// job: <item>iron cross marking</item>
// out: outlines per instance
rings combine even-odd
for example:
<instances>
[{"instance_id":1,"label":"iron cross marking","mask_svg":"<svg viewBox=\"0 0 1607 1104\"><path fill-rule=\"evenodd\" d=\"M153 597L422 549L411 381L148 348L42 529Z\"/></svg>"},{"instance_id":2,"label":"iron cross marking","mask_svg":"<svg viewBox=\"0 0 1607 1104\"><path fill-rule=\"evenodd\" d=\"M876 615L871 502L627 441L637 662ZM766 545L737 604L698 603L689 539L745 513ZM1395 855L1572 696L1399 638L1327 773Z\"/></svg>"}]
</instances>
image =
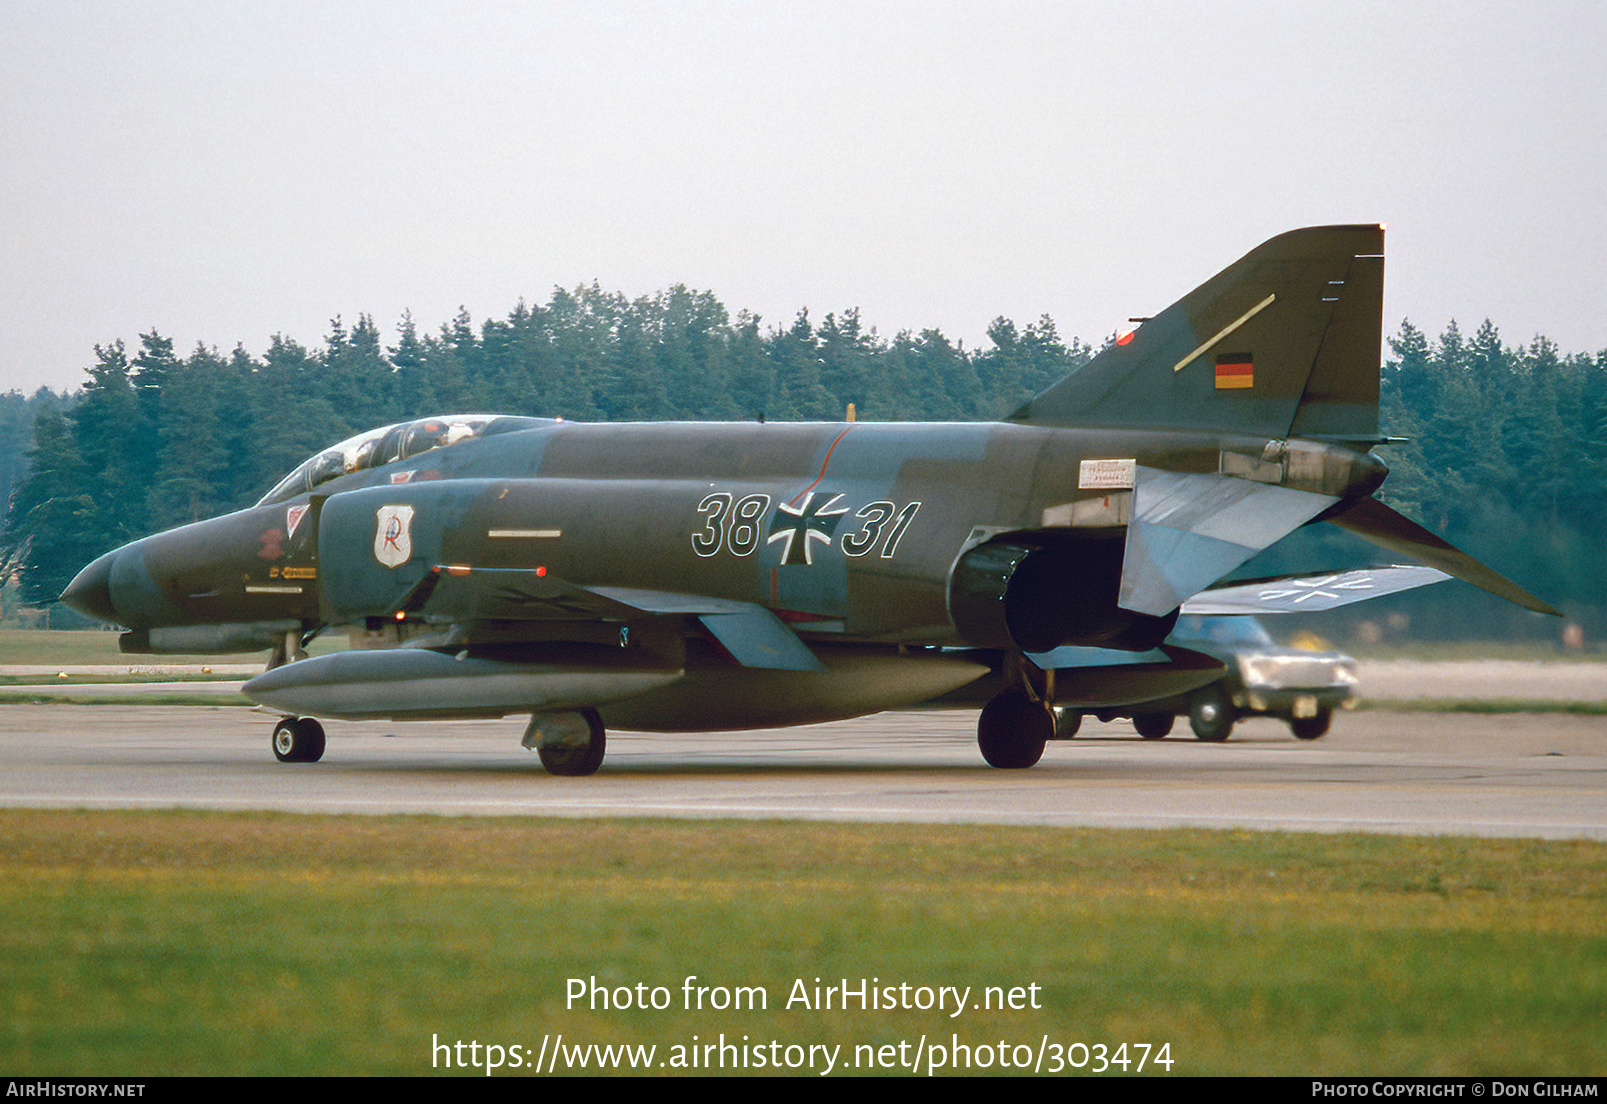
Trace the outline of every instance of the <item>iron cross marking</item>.
<instances>
[{"instance_id":1,"label":"iron cross marking","mask_svg":"<svg viewBox=\"0 0 1607 1104\"><path fill-rule=\"evenodd\" d=\"M1296 605L1314 599L1333 601L1340 600L1342 596L1333 591L1348 590L1369 590L1374 588L1375 582L1371 574L1365 571L1354 571L1314 578L1289 580L1284 588L1261 591L1259 598L1271 602L1290 598Z\"/></svg>"},{"instance_id":2,"label":"iron cross marking","mask_svg":"<svg viewBox=\"0 0 1607 1104\"><path fill-rule=\"evenodd\" d=\"M815 542L823 543L829 547L839 521L849 512L847 506L837 505L843 496L835 493L828 498L823 494L810 491L799 506L783 503L779 505L766 543L782 542L782 565L803 564L812 566L812 549ZM823 500L816 504L817 496Z\"/></svg>"}]
</instances>

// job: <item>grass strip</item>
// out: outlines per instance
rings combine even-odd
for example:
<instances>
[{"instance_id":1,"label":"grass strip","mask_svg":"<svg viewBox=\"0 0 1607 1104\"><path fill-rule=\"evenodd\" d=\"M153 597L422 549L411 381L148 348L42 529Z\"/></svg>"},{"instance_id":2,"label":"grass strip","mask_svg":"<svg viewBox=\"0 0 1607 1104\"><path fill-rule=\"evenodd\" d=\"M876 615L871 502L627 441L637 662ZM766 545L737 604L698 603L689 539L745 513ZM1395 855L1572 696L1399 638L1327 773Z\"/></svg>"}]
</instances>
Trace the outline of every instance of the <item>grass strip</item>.
<instances>
[{"instance_id":1,"label":"grass strip","mask_svg":"<svg viewBox=\"0 0 1607 1104\"><path fill-rule=\"evenodd\" d=\"M118 684L123 685L171 683L176 681L193 682L243 682L247 676L230 673L211 673L198 671L174 674L141 672L117 674L66 674L53 677L36 675L0 675L0 687L20 687L36 688L43 685L64 686Z\"/></svg>"},{"instance_id":2,"label":"grass strip","mask_svg":"<svg viewBox=\"0 0 1607 1104\"><path fill-rule=\"evenodd\" d=\"M784 823L5 810L0 827L0 1066L17 1075L432 1073L432 1040L538 1046L561 1031L568 1043L654 1043L660 1060L696 1039L855 1046L956 1038L971 1045L1170 1043L1171 1074L1594 1075L1607 1066L1606 844L1586 842L1226 832ZM1038 987L1039 1009L895 1010L787 1008L797 982ZM568 1006L569 978L608 987L662 986L673 999L665 1011ZM684 1008L684 978L705 986L763 990L766 1008Z\"/></svg>"},{"instance_id":3,"label":"grass strip","mask_svg":"<svg viewBox=\"0 0 1607 1104\"><path fill-rule=\"evenodd\" d=\"M171 693L154 692L131 694L99 695L87 694L56 694L47 692L13 691L0 691L0 705L96 705L121 706L248 706L254 703L240 692L192 693L175 692Z\"/></svg>"},{"instance_id":4,"label":"grass strip","mask_svg":"<svg viewBox=\"0 0 1607 1104\"><path fill-rule=\"evenodd\" d=\"M0 665L11 664L66 666L89 665L215 665L221 663L251 663L267 660L267 651L222 655L212 654L174 655L120 652L118 632L106 630L38 630L0 629ZM324 654L347 646L344 633L318 637L309 647L311 654Z\"/></svg>"}]
</instances>

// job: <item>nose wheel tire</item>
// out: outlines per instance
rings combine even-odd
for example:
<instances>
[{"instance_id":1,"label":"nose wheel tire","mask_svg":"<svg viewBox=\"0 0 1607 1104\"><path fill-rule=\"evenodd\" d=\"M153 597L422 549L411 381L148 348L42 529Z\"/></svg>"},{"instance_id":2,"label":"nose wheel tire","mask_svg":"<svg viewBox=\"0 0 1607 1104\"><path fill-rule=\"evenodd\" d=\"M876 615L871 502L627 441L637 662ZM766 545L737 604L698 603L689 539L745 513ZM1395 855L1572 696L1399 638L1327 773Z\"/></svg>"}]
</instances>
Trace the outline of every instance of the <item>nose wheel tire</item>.
<instances>
[{"instance_id":1,"label":"nose wheel tire","mask_svg":"<svg viewBox=\"0 0 1607 1104\"><path fill-rule=\"evenodd\" d=\"M307 763L319 761L324 753L326 742L325 731L319 722L311 718L285 718L275 728L273 734L273 749L276 757L280 762L293 763Z\"/></svg>"}]
</instances>

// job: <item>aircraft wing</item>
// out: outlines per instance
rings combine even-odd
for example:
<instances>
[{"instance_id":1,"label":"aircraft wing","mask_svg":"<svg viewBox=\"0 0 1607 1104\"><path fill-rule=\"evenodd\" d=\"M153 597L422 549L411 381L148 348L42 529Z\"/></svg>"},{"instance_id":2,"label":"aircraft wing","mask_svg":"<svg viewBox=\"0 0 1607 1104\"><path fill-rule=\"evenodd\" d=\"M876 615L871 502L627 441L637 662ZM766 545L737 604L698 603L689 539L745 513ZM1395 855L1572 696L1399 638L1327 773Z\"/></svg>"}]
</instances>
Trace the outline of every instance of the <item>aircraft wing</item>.
<instances>
[{"instance_id":1,"label":"aircraft wing","mask_svg":"<svg viewBox=\"0 0 1607 1104\"><path fill-rule=\"evenodd\" d=\"M664 688L686 677L682 621L695 618L742 667L818 674L827 668L771 610L744 602L636 588L578 586L544 571L441 565L432 567L391 613L439 627L408 639L406 646L339 652L273 668L247 683L247 693L261 703L292 712L348 717L499 716L511 711L558 711L597 706Z\"/></svg>"},{"instance_id":2,"label":"aircraft wing","mask_svg":"<svg viewBox=\"0 0 1607 1104\"><path fill-rule=\"evenodd\" d=\"M1181 609L1184 614L1211 615L1266 614L1321 611L1446 580L1451 576L1437 569L1419 565L1393 565L1334 573L1298 574L1237 581L1203 591L1184 602Z\"/></svg>"},{"instance_id":3,"label":"aircraft wing","mask_svg":"<svg viewBox=\"0 0 1607 1104\"><path fill-rule=\"evenodd\" d=\"M436 565L403 601L398 612L418 615L429 621L464 626L485 622L600 620L626 622L651 617L696 618L738 662L747 667L820 672L825 669L817 657L772 611L755 604L704 596L629 587L581 587L552 575L529 570ZM460 634L472 638L472 629Z\"/></svg>"}]
</instances>

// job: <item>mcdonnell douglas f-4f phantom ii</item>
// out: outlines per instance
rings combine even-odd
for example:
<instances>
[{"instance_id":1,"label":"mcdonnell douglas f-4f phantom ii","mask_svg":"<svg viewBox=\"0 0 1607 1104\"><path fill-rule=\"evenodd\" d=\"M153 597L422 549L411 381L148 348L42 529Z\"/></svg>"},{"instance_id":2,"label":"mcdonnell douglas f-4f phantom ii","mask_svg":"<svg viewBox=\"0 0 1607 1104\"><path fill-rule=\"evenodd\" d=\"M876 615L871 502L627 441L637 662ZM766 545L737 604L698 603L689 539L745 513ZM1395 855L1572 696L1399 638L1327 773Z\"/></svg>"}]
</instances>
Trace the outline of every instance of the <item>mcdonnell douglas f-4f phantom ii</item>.
<instances>
[{"instance_id":1,"label":"mcdonnell douglas f-4f phantom ii","mask_svg":"<svg viewBox=\"0 0 1607 1104\"><path fill-rule=\"evenodd\" d=\"M325 749L320 717L419 719L532 715L525 742L555 774L588 775L603 762L606 726L655 731L730 730L809 723L932 704L978 704L981 754L995 767L1031 767L1055 732L1055 707L1090 711L1187 693L1218 678L1219 661L1164 643L1179 614L1316 610L1456 576L1534 610L1557 611L1371 497L1388 472L1377 456L1384 229L1357 225L1299 229L1268 241L996 424L579 423L494 415L429 418L367 432L311 458L249 509L138 540L91 562L62 595L69 607L125 628L126 652L273 652L267 670L244 685L253 700L284 714L272 741L280 760L316 761ZM1335 523L1420 564L1222 585L1218 581L1298 526ZM306 658L305 643L334 625L350 628L352 649Z\"/></svg>"}]
</instances>

